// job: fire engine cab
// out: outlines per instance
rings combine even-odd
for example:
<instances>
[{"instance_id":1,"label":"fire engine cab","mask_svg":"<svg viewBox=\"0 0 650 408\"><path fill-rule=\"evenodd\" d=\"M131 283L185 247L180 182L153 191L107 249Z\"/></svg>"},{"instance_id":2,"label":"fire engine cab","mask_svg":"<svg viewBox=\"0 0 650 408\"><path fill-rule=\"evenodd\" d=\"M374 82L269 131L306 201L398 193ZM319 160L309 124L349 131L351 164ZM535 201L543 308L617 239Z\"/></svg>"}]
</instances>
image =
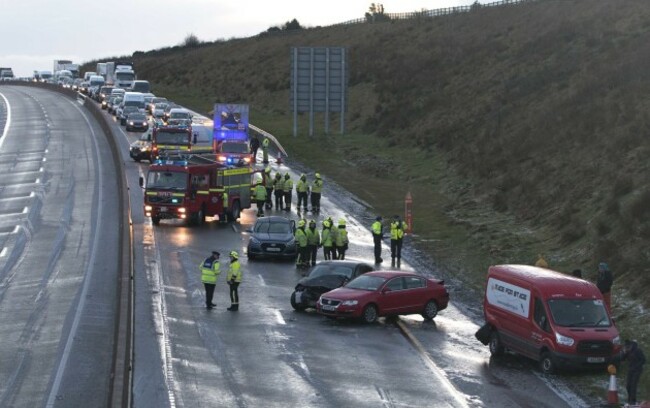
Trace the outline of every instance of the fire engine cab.
<instances>
[{"instance_id":1,"label":"fire engine cab","mask_svg":"<svg viewBox=\"0 0 650 408\"><path fill-rule=\"evenodd\" d=\"M144 215L151 218L153 225L158 225L161 219L185 219L188 224L202 225L206 216L218 216L220 221L234 222L239 218L241 210L251 207L251 189L257 179L254 170L249 167L237 167L225 165L219 162L214 154L175 156L156 160L150 166L146 178L140 177L140 186L145 189L144 200Z\"/></svg>"},{"instance_id":2,"label":"fire engine cab","mask_svg":"<svg viewBox=\"0 0 650 408\"><path fill-rule=\"evenodd\" d=\"M153 159L168 154L190 154L192 146L192 131L191 126L182 125L180 126L170 126L157 121L154 124L152 135L151 155Z\"/></svg>"}]
</instances>

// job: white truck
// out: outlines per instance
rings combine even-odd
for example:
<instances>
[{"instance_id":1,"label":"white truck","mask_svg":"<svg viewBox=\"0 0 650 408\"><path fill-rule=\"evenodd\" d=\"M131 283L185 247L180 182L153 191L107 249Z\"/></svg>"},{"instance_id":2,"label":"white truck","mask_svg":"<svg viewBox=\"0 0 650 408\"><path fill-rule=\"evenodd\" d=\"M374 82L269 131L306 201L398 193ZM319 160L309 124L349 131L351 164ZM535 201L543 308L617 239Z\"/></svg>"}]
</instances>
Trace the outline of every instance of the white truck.
<instances>
[{"instance_id":1,"label":"white truck","mask_svg":"<svg viewBox=\"0 0 650 408\"><path fill-rule=\"evenodd\" d=\"M11 67L4 67L0 69L0 81L7 81L12 80L14 79L14 75Z\"/></svg>"},{"instance_id":2,"label":"white truck","mask_svg":"<svg viewBox=\"0 0 650 408\"><path fill-rule=\"evenodd\" d=\"M107 63L101 62L99 63L97 63L96 70L96 75L100 75L104 77L106 80L107 70Z\"/></svg>"},{"instance_id":3,"label":"white truck","mask_svg":"<svg viewBox=\"0 0 650 408\"><path fill-rule=\"evenodd\" d=\"M136 79L135 71L133 69L133 63L119 61L115 63L114 78L115 76L114 86L125 89L129 90L133 87L133 83Z\"/></svg>"}]
</instances>

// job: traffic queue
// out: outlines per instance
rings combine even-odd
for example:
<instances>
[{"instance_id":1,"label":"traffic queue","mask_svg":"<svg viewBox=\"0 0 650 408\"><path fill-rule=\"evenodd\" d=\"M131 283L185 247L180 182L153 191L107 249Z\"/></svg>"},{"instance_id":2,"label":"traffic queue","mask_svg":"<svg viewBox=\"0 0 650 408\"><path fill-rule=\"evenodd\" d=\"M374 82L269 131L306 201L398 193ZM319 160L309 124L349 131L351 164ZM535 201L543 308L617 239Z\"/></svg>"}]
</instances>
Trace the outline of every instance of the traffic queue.
<instances>
[{"instance_id":1,"label":"traffic queue","mask_svg":"<svg viewBox=\"0 0 650 408\"><path fill-rule=\"evenodd\" d=\"M268 159L269 139L249 138L240 117L214 126L215 135L245 129L246 139L218 139L211 133L203 141L204 150L200 149L196 129L203 127L213 130L190 117L175 123L155 118L142 137L131 145L131 156L135 161L150 160L149 172L139 180L144 192L144 213L157 226L161 220L181 219L192 225L201 225L209 216L220 222L235 222L244 210L256 205L256 219L249 231L247 254L249 262L268 259L293 260L301 276L289 298L289 303L297 313L313 308L316 313L331 319L359 319L366 323L374 323L379 317L418 314L425 320L431 320L448 307L450 296L444 281L401 269L402 247L408 225L396 214L386 224L382 216L377 216L369 227L373 242L374 264L346 257L350 243L346 218L334 219L320 208L325 182L318 171L309 177L303 172L294 183L291 173L276 166L274 175ZM578 366L596 367L617 361L624 350L619 332L601 293L594 285L580 278L553 271L544 266L498 265L488 269L483 305L485 323L476 334L477 339L489 347L489 352L498 359L506 349L538 361L542 373L551 373L561 368ZM215 308L214 289L220 270L220 253L216 250L198 266L205 289L206 310ZM227 280L231 304L227 311L238 311L240 306L238 289L244 276L237 251L230 250ZM381 269L385 228L390 239L391 269ZM262 169L257 164L257 150L262 146ZM295 209L297 220L288 215ZM139 130L133 125L127 130Z\"/></svg>"}]
</instances>

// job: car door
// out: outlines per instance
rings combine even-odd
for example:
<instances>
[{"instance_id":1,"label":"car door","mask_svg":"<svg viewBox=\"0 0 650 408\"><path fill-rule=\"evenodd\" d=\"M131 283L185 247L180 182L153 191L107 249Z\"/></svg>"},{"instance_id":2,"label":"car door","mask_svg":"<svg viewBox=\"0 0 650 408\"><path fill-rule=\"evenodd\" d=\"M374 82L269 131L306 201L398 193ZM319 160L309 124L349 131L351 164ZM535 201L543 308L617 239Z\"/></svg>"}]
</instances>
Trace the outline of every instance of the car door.
<instances>
[{"instance_id":1,"label":"car door","mask_svg":"<svg viewBox=\"0 0 650 408\"><path fill-rule=\"evenodd\" d=\"M401 309L403 308L403 301L404 283L402 277L394 277L386 282L381 289L380 295L378 301L380 312L383 315L399 314Z\"/></svg>"},{"instance_id":2,"label":"car door","mask_svg":"<svg viewBox=\"0 0 650 408\"><path fill-rule=\"evenodd\" d=\"M426 281L424 278L417 276L407 276L403 278L404 282L403 300L404 304L404 313L418 313L422 311L425 303L429 300L430 289L427 289Z\"/></svg>"}]
</instances>

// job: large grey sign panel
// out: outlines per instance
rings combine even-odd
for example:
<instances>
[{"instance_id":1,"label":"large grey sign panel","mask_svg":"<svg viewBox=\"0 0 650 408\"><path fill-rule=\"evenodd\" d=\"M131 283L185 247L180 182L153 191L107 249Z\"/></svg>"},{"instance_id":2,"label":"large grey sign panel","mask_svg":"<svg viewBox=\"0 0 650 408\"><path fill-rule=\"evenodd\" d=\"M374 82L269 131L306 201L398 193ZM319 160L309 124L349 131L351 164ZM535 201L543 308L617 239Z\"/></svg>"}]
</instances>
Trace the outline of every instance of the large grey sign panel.
<instances>
[{"instance_id":1,"label":"large grey sign panel","mask_svg":"<svg viewBox=\"0 0 650 408\"><path fill-rule=\"evenodd\" d=\"M345 48L337 47L292 47L291 57L292 71L290 101L292 109L301 112L338 112L347 111L347 65Z\"/></svg>"}]
</instances>

